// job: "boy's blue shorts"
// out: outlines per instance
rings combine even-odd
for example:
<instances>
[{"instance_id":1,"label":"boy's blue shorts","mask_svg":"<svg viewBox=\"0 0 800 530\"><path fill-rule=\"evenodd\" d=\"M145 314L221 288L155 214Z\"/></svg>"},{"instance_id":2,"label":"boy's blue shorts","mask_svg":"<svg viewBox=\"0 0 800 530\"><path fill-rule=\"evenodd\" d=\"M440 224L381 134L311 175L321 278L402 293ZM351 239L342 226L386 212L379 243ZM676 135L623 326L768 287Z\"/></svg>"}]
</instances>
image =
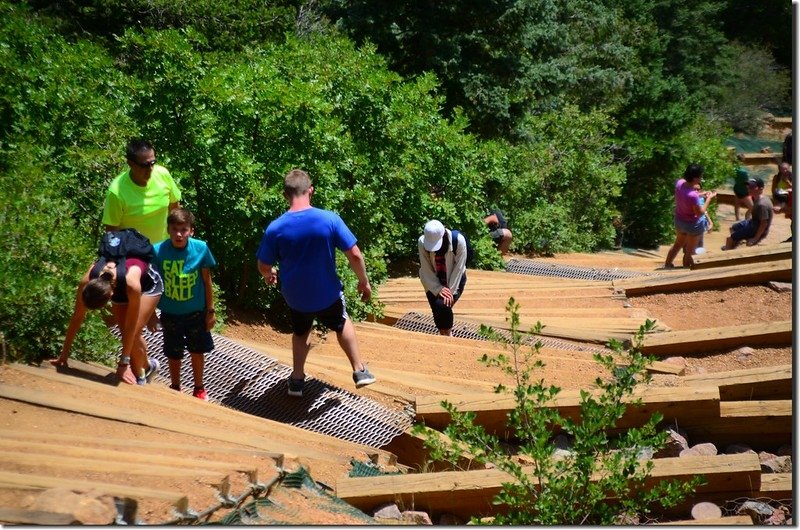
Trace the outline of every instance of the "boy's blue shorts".
<instances>
[{"instance_id":1,"label":"boy's blue shorts","mask_svg":"<svg viewBox=\"0 0 800 530\"><path fill-rule=\"evenodd\" d=\"M166 358L179 360L183 358L187 350L191 353L205 353L213 351L214 347L213 337L206 327L206 311L200 311L182 315L167 314L162 311L160 317L163 334L163 351Z\"/></svg>"}]
</instances>

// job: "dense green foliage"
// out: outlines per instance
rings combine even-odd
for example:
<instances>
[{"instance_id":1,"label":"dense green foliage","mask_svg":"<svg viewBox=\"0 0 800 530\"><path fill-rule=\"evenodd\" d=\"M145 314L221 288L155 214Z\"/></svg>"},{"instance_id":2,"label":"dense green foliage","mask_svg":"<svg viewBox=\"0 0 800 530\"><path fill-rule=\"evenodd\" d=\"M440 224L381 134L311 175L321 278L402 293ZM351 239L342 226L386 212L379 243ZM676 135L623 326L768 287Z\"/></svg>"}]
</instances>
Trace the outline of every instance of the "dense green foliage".
<instances>
[{"instance_id":1,"label":"dense green foliage","mask_svg":"<svg viewBox=\"0 0 800 530\"><path fill-rule=\"evenodd\" d=\"M9 168L16 177L0 179L0 224L3 228L3 236L0 240L0 276L3 280L0 290L0 328L9 347L9 359L26 359L36 361L52 357L60 351L63 335L74 304L77 281L87 270L90 262L84 256L91 256L94 249L86 247L86 239L72 221L75 212L70 200L63 198L60 184L48 178L49 170L36 162L37 147L19 146ZM72 349L83 358L101 361L114 350L110 334L100 318L100 311L89 315Z\"/></svg>"},{"instance_id":2,"label":"dense green foliage","mask_svg":"<svg viewBox=\"0 0 800 530\"><path fill-rule=\"evenodd\" d=\"M487 365L496 367L515 378L515 386L511 389L499 384L495 393L513 395L514 407L508 414L507 430L514 447L475 423L475 414L458 411L451 403L443 400L442 405L452 418L444 431L445 437L430 434L423 426L416 426L415 431L424 437L432 461L445 460L455 467L466 453L483 465L489 463L513 477L513 481L505 482L493 502L505 507L491 522L500 525L600 525L621 524L647 514L655 503L668 508L682 501L702 482L702 476L687 480L659 481L649 486L643 486L654 464L645 454L659 450L666 442L666 432L656 431L662 415L655 412L645 424L614 435L617 423L630 407L641 406L641 399L632 398L638 383L648 381L646 365L653 360L642 355L640 349L645 334L655 322L647 321L636 334L631 348L624 350L619 342L612 340L608 345L613 353L595 355L595 359L608 375L597 379L595 392L580 390L580 412L576 418L563 417L553 404L561 388L547 385L534 373L545 365L537 356L542 345L540 341L530 348L524 345L525 337L519 328L519 305L510 297L507 307L511 338L507 339L491 328L482 325L481 332L507 349L510 353L479 359ZM570 449L557 456L552 436L559 430L572 439ZM538 335L543 327L538 322L529 335Z\"/></svg>"},{"instance_id":3,"label":"dense green foliage","mask_svg":"<svg viewBox=\"0 0 800 530\"><path fill-rule=\"evenodd\" d=\"M350 0L330 0L322 3L332 19L359 42L371 41L389 58L391 66L407 76L433 70L442 81L448 109L462 108L471 121L471 129L483 137L503 136L518 141L525 138L524 123L533 115L559 112L572 103L586 113L596 108L608 114L618 126L606 139L626 173L625 188L617 202L625 245L653 246L671 237L670 204L665 198L688 163L712 164L718 153L700 150L697 160L683 159L676 155L691 149L692 137L685 134L708 109L721 109L715 114L737 128L743 124L729 110L738 104L741 115L761 114L766 105L787 100L786 85L777 80L779 73L761 68L767 80L735 98L731 91L754 78L751 74L742 79L730 58L740 49L729 44L723 29L736 27L736 20L746 20L749 7L736 0L600 0L523 0L468 3L448 0L432 3ZM775 19L776 35L765 40L775 45L783 35L787 46L791 16ZM761 90L775 90L772 100L751 96ZM719 181L728 177L733 167L726 167L721 174L710 174ZM560 205L548 205L556 213L564 213ZM573 188L584 186L584 180L574 180Z\"/></svg>"},{"instance_id":4,"label":"dense green foliage","mask_svg":"<svg viewBox=\"0 0 800 530\"><path fill-rule=\"evenodd\" d=\"M740 124L727 109L744 101L749 109L778 102L764 94L782 90L786 83L755 66L764 56L754 38L743 39L751 53L748 68L733 76L737 48L725 40L732 14L744 8L733 0L603 0L538 0L413 3L334 0L261 2L73 0L58 2L0 0L0 177L5 195L16 196L15 180L31 174L27 197L58 192L59 222L52 229L54 239L74 241L63 260L89 264L99 232L103 197L109 181L125 168L123 150L128 137L144 136L155 144L159 161L172 172L184 194L183 204L197 213L197 237L208 241L220 265L213 275L229 302L284 313L277 289L268 289L256 271L254 254L264 228L287 207L280 193L282 176L292 167L304 167L315 181L315 205L338 212L357 236L374 284L386 277L388 264L416 259L416 239L426 219L437 218L469 235L476 249L476 267L491 268L502 264L481 220L491 206L505 210L515 236L513 250L528 254L609 248L616 242L653 246L671 237L672 185L689 161L705 164L709 188L727 178L732 170L721 141L729 131L717 118ZM31 307L56 306L46 338L4 329L6 337L47 345L30 357L54 355L68 316L81 266L64 276L40 275L36 281L67 284L53 300L31 285ZM356 301L354 278L340 257L347 298L357 317L380 308ZM39 226L33 201L15 223ZM36 269L33 252L14 267ZM0 322L16 322L7 308L2 308ZM0 299L12 292L1 286Z\"/></svg>"}]
</instances>

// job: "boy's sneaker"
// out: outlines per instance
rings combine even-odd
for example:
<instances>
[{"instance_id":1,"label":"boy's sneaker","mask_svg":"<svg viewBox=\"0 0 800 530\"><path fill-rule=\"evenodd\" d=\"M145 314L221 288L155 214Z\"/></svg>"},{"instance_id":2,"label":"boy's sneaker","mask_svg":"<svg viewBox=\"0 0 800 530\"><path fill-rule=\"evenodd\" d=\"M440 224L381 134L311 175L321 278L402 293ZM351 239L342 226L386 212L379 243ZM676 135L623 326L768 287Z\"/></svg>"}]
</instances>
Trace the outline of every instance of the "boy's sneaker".
<instances>
[{"instance_id":1,"label":"boy's sneaker","mask_svg":"<svg viewBox=\"0 0 800 530\"><path fill-rule=\"evenodd\" d=\"M155 359L149 359L149 370L146 371L144 377L147 383L151 383L153 379L157 373L160 367L159 362Z\"/></svg>"},{"instance_id":2,"label":"boy's sneaker","mask_svg":"<svg viewBox=\"0 0 800 530\"><path fill-rule=\"evenodd\" d=\"M146 378L144 377L137 377L136 379L137 385L145 385L147 382Z\"/></svg>"},{"instance_id":3,"label":"boy's sneaker","mask_svg":"<svg viewBox=\"0 0 800 530\"><path fill-rule=\"evenodd\" d=\"M353 379L357 389L367 385L374 383L376 380L375 376L371 374L365 365L362 370L354 371L353 374Z\"/></svg>"},{"instance_id":4,"label":"boy's sneaker","mask_svg":"<svg viewBox=\"0 0 800 530\"><path fill-rule=\"evenodd\" d=\"M290 376L288 379L288 395L295 397L303 397L303 392L305 380L303 379L295 379Z\"/></svg>"},{"instance_id":5,"label":"boy's sneaker","mask_svg":"<svg viewBox=\"0 0 800 530\"><path fill-rule=\"evenodd\" d=\"M176 385L171 384L170 387L170 389L180 392L181 390L180 384Z\"/></svg>"},{"instance_id":6,"label":"boy's sneaker","mask_svg":"<svg viewBox=\"0 0 800 530\"><path fill-rule=\"evenodd\" d=\"M193 396L204 401L208 401L208 395L206 390L202 387L198 388L196 387L193 391Z\"/></svg>"}]
</instances>

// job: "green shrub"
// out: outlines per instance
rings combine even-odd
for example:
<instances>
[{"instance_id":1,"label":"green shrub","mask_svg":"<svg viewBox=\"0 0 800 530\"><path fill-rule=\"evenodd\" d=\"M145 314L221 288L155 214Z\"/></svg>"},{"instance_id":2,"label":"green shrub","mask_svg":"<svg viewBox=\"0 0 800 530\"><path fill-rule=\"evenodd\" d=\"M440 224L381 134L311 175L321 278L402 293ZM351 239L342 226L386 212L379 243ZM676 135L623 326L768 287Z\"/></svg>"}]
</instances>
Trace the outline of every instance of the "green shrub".
<instances>
[{"instance_id":1,"label":"green shrub","mask_svg":"<svg viewBox=\"0 0 800 530\"><path fill-rule=\"evenodd\" d=\"M4 205L0 212L0 278L0 327L9 346L9 360L35 362L58 356L74 305L78 282L93 260L97 245L73 224L72 218L75 213L72 204L63 197L63 191L48 169L35 163L37 147L19 146L16 157L8 170L0 172L0 202ZM99 311L91 311L73 347L73 357L84 360L107 361L116 350L114 341L103 322Z\"/></svg>"},{"instance_id":2,"label":"green shrub","mask_svg":"<svg viewBox=\"0 0 800 530\"><path fill-rule=\"evenodd\" d=\"M416 426L415 431L425 438L432 460L445 460L455 467L465 451L481 463L489 463L512 476L514 480L504 483L494 502L508 508L494 518L492 524L529 525L617 524L629 517L647 514L654 502L668 508L681 501L701 483L700 476L687 481L661 481L647 490L643 486L653 466L652 461L639 455L648 448L656 452L666 441L666 432L657 433L656 426L663 416L656 412L642 427L632 428L614 438L610 433L629 406L641 405L641 400L629 400L636 385L648 378L645 366L652 360L643 356L639 350L645 333L653 328L654 322L647 321L635 336L633 347L625 352L618 340L608 343L613 353L595 355L595 359L610 375L606 378L596 378L597 393L580 392L580 416L575 420L560 416L557 408L545 406L558 397L560 389L534 377L534 371L545 366L537 356L542 342L529 349L523 346L524 335L519 331L519 305L510 297L507 307L511 340L505 340L493 329L482 325L481 332L511 351L491 358L485 354L481 361L515 377L515 387L508 389L499 384L495 392L513 394L515 406L508 416L507 426L517 446L516 453L532 464L524 467L500 439L474 423L475 414L459 412L451 403L444 401L441 405L451 414L451 422L444 431L449 440L427 434L422 426ZM551 435L556 428L575 438L571 450L562 458L555 458ZM540 334L542 326L537 324L530 334Z\"/></svg>"}]
</instances>

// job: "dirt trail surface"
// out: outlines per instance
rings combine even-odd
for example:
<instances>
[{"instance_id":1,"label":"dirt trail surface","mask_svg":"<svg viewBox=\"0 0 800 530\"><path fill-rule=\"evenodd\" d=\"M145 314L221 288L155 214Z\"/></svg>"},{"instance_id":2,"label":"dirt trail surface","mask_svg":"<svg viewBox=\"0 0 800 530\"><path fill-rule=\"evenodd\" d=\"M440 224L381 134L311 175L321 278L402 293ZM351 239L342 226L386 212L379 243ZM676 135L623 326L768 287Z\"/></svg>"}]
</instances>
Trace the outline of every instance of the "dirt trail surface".
<instances>
[{"instance_id":1,"label":"dirt trail surface","mask_svg":"<svg viewBox=\"0 0 800 530\"><path fill-rule=\"evenodd\" d=\"M314 478L331 485L349 472L349 458L364 460L369 451L322 440L292 428L270 427L278 444L269 446L265 429L244 421L230 422L243 414L172 393L165 387L113 387L106 378L81 372L58 374L51 368L38 369L55 375L46 377L9 367L0 367L0 389L19 388L37 392L56 400L71 400L139 415L144 423L116 420L0 397L0 434L0 443L12 432L27 433L53 448L51 458L39 452L39 463L7 456L0 460L0 472L43 474L76 480L114 482L127 472L109 464L108 470L66 466L62 448L88 446L85 457L91 459L101 441L129 441L125 450L177 459L194 459L198 468L207 462L224 460L236 469L246 462L259 466L264 476L275 472L275 462L265 454L274 451L287 453L287 465L305 464ZM508 378L476 361L483 353L497 351L490 343L389 329L378 323L362 323L356 328L362 353L379 382L356 392L397 410L405 409L420 394L488 391L498 382L511 383ZM657 294L628 299L628 304L675 330L690 330L793 319L791 290L779 292L763 284L671 294ZM686 375L792 363L791 346L740 348L685 356ZM590 361L592 346L582 353L570 348L546 347L546 381L564 388L587 388L598 374L597 366ZM233 314L224 335L249 346L282 355L281 363L290 364L291 335L266 325L253 315ZM542 260L570 265L652 272L660 270L667 247L651 251L559 255ZM314 334L307 373L353 392L347 361L332 334ZM169 476L128 471L127 484L167 491L190 491L191 505L202 507L215 503L214 490L207 487L210 479ZM296 516L285 522L296 524L348 524L360 521L310 508L310 501L301 494L281 494L280 501ZM0 508L29 508L37 502L37 491L0 488ZM170 503L151 499L140 503L139 516L144 522L158 523L170 520ZM732 207L721 206L719 217L724 231L706 235L706 248L720 248L733 217ZM788 220L778 216L765 244L781 242L789 235ZM656 375L652 384L669 386L682 385L679 375ZM176 426L188 420L200 430L196 435L180 433ZM20 445L15 451L33 452L36 444ZM147 418L161 418L165 425L147 425ZM397 337L402 337L402 348L391 347ZM261 448L244 440L265 440ZM223 448L238 456L218 456ZM88 383L103 383L102 393ZM235 478L234 487L242 487L242 477ZM302 446L305 456L291 453ZM421 285L415 293L424 301ZM60 439L59 435L71 435L78 438Z\"/></svg>"}]
</instances>

